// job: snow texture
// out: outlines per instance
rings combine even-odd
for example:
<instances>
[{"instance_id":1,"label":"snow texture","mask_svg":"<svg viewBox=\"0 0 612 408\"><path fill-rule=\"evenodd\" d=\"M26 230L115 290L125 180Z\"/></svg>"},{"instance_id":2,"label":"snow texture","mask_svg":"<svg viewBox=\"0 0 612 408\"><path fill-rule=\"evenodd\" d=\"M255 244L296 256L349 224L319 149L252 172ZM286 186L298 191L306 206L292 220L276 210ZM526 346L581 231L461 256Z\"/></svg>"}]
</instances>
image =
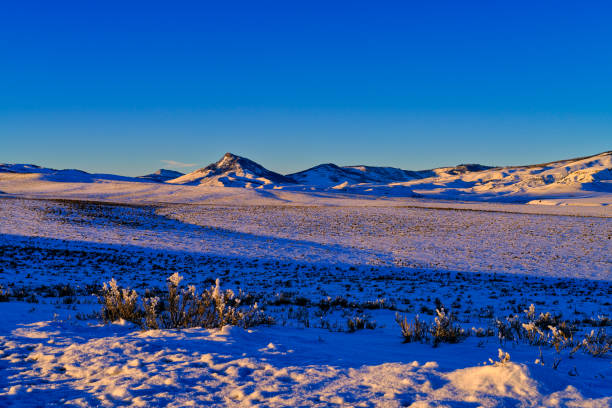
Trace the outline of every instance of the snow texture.
<instances>
[{"instance_id":1,"label":"snow texture","mask_svg":"<svg viewBox=\"0 0 612 408\"><path fill-rule=\"evenodd\" d=\"M23 406L41 406L50 402L70 406L260 406L275 407L298 406L426 407L475 405L484 407L507 406L546 407L610 407L612 396L584 396L575 386L542 370L511 362L501 365L480 365L450 370L433 361L417 360L413 358L435 358L456 363L455 351L444 349L409 354L404 345L369 340L367 336L342 334L334 336L315 330L311 332L272 329L252 331L227 327L218 332L201 329L138 332L122 323L108 327L82 326L60 322L40 322L19 327L11 335L0 338L5 374L0 384L5 390L0 396L0 402ZM482 350L471 354L486 355Z\"/></svg>"}]
</instances>

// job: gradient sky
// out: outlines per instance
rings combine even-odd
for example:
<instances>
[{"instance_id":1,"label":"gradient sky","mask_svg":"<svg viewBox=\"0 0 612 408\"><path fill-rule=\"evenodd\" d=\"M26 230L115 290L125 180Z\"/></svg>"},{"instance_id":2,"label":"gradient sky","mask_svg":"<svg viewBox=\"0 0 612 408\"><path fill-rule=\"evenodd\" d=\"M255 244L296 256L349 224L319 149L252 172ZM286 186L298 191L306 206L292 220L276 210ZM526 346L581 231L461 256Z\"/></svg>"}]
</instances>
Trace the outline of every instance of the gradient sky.
<instances>
[{"instance_id":1,"label":"gradient sky","mask_svg":"<svg viewBox=\"0 0 612 408\"><path fill-rule=\"evenodd\" d=\"M0 13L0 162L32 163L57 168L79 168L87 171L139 175L161 167L189 171L217 160L226 151L244 155L278 172L293 172L321 163L386 165L415 170L468 162L503 165L534 163L597 153L612 148L612 3L581 1L434 1L412 2L249 1L188 2L86 1L19 1L3 3ZM192 164L184 168L167 162Z\"/></svg>"}]
</instances>

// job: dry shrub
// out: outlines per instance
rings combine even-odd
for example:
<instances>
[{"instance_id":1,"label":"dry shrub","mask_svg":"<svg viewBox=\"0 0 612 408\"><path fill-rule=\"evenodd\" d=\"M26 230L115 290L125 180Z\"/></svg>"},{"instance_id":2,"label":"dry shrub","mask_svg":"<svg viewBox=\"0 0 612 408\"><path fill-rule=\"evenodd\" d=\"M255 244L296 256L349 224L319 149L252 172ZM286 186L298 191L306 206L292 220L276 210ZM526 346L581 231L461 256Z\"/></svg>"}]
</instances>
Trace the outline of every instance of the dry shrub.
<instances>
[{"instance_id":1,"label":"dry shrub","mask_svg":"<svg viewBox=\"0 0 612 408\"><path fill-rule=\"evenodd\" d=\"M430 330L433 340L434 347L441 343L458 343L469 335L460 326L455 324L455 318L453 314L448 312L442 307L440 309L436 309L436 316Z\"/></svg>"},{"instance_id":2,"label":"dry shrub","mask_svg":"<svg viewBox=\"0 0 612 408\"><path fill-rule=\"evenodd\" d=\"M415 342L423 342L427 341L428 337L428 327L426 323L421 320L417 314L414 318L413 323L408 323L406 316L400 316L397 312L395 319L401 329L402 335L404 339L404 343Z\"/></svg>"},{"instance_id":3,"label":"dry shrub","mask_svg":"<svg viewBox=\"0 0 612 408\"><path fill-rule=\"evenodd\" d=\"M161 301L158 297L144 298L140 302L138 294L134 290L124 289L119 289L114 279L104 285L99 300L103 307L102 316L106 322L122 319L135 323L143 329L178 329L195 327L214 328L221 328L227 325L246 327L273 323L273 319L259 309L256 303L252 306L240 308L240 299L230 290L222 291L218 278L213 286L199 294L194 286L190 285L185 288L181 286L182 277L177 272L168 278L168 293Z\"/></svg>"},{"instance_id":4,"label":"dry shrub","mask_svg":"<svg viewBox=\"0 0 612 408\"><path fill-rule=\"evenodd\" d=\"M375 321L369 320L368 316L357 316L347 319L348 332L352 333L359 330L367 329L371 330L375 329L377 325Z\"/></svg>"}]
</instances>

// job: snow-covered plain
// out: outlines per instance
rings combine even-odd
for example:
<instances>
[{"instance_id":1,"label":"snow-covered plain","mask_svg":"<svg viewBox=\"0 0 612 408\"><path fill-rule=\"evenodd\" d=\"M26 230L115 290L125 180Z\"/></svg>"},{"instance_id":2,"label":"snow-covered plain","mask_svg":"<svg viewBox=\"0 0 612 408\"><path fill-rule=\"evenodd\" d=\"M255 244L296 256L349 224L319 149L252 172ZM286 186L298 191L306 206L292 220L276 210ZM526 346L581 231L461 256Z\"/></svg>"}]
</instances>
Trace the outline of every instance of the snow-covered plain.
<instances>
[{"instance_id":1,"label":"snow-covered plain","mask_svg":"<svg viewBox=\"0 0 612 408\"><path fill-rule=\"evenodd\" d=\"M69 322L41 322L17 328L3 344L4 377L0 382L7 390L0 402L17 405L112 406L365 406L539 406L608 407L612 400L604 396L609 385L602 377L611 374L599 360L593 366L577 360L577 377L563 375L541 366L509 362L501 366L477 364L497 355L471 341L454 346L435 349L422 345L403 345L384 333L333 334L317 329L302 330L273 328L250 331L227 327L219 331L197 329L141 332L119 325L109 327L91 326ZM474 366L459 368L467 359L461 354L468 354ZM514 358L530 358L523 353L510 351Z\"/></svg>"},{"instance_id":2,"label":"snow-covered plain","mask_svg":"<svg viewBox=\"0 0 612 408\"><path fill-rule=\"evenodd\" d=\"M571 207L473 203L427 202L409 198L381 199L323 192L314 193L146 184L135 194L132 182L82 183L42 192L54 184L31 176L25 184L5 182L15 196L19 188L42 195L122 201L115 203L0 197L0 285L12 294L0 306L0 406L541 406L612 407L612 363L609 354L597 358L581 351L575 353L474 334L458 344L403 344L395 312L432 321L436 300L457 315L459 324L467 330L492 327L492 318L520 314L533 303L538 313L546 311L577 323L576 338L593 330L609 330L604 316L612 316L612 220L606 207ZM271 327L142 331L126 322L103 326L91 313L100 309L92 292L97 285L114 277L122 285L140 290L165 287L165 278L178 271L187 282L204 289L218 277L224 287L249 293L277 322ZM376 327L348 333L347 319L364 318ZM497 363L499 347L510 354L510 362ZM153 203L164 193L166 203Z\"/></svg>"}]
</instances>

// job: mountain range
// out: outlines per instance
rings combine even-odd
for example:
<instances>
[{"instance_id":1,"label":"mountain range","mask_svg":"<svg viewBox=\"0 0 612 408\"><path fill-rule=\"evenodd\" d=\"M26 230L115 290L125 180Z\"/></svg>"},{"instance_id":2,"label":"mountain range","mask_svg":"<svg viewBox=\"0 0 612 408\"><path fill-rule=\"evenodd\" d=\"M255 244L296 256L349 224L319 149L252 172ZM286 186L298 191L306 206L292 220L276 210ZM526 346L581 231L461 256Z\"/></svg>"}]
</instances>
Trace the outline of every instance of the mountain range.
<instances>
[{"instance_id":1,"label":"mountain range","mask_svg":"<svg viewBox=\"0 0 612 408\"><path fill-rule=\"evenodd\" d=\"M299 172L283 175L272 171L249 159L227 152L220 160L196 171L165 181L175 184L203 185L233 187L258 187L276 185L300 185L326 188L340 185L375 184L384 184L414 180L437 176L440 169L417 171L413 171L390 167L364 166L341 166L331 163L321 164ZM449 174L459 174L490 169L491 167L475 164L463 164L455 167L442 168Z\"/></svg>"},{"instance_id":2,"label":"mountain range","mask_svg":"<svg viewBox=\"0 0 612 408\"><path fill-rule=\"evenodd\" d=\"M202 187L232 187L297 191L340 191L353 194L383 196L425 197L467 200L508 201L529 201L535 198L544 199L565 196L578 197L595 195L604 197L603 201L612 203L612 150L595 155L532 165L494 167L475 164L468 164L417 171L388 167L364 166L340 166L331 163L323 164L295 173L283 175L270 170L251 160L228 152L218 161L187 174L165 169L161 169L154 173L138 177L128 177L111 174L93 174L74 169L62 170L51 169L29 164L0 164L0 182L35 180L50 182L79 183L113 182L146 183L181 186Z\"/></svg>"}]
</instances>

